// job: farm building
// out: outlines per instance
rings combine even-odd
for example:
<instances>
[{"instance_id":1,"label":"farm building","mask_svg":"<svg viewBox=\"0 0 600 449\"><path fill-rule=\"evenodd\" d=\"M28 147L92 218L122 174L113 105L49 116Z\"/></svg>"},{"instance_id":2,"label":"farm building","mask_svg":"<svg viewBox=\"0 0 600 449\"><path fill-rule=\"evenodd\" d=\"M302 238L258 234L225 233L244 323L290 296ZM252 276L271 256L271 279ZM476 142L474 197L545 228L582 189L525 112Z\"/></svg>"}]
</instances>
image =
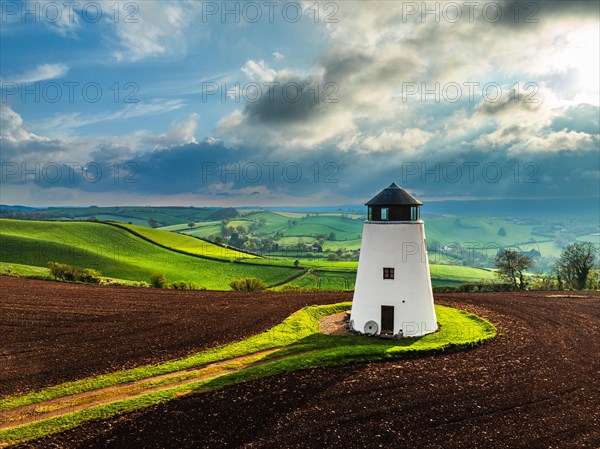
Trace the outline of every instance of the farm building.
<instances>
[{"instance_id":1,"label":"farm building","mask_svg":"<svg viewBox=\"0 0 600 449\"><path fill-rule=\"evenodd\" d=\"M420 218L420 207L424 204L393 183L365 204L368 208L368 220L364 223L358 269L350 319L350 326L353 330L368 335L407 337L421 336L436 331L437 326L427 253L424 223Z\"/></svg>"}]
</instances>

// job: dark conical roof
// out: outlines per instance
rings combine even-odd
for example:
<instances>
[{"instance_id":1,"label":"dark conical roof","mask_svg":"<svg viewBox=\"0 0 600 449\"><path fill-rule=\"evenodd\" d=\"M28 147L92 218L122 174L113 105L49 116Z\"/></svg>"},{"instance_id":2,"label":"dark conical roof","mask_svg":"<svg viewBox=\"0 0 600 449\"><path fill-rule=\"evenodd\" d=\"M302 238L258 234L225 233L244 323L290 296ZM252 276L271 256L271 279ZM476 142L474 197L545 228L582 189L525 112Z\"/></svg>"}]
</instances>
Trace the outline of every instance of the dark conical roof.
<instances>
[{"instance_id":1,"label":"dark conical roof","mask_svg":"<svg viewBox=\"0 0 600 449\"><path fill-rule=\"evenodd\" d=\"M373 206L377 205L380 206L403 205L420 205L424 204L394 183L393 182L390 186L383 190L373 198L366 203L367 206Z\"/></svg>"}]
</instances>

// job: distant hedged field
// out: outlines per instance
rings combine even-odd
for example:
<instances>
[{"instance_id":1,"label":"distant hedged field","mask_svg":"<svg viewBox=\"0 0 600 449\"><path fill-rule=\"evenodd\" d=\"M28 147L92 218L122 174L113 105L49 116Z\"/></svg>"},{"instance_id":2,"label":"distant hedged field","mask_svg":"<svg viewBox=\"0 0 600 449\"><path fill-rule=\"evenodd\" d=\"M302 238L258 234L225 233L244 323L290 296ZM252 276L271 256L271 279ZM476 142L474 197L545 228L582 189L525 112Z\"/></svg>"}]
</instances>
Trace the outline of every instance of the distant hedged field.
<instances>
[{"instance_id":1,"label":"distant hedged field","mask_svg":"<svg viewBox=\"0 0 600 449\"><path fill-rule=\"evenodd\" d=\"M25 210L0 208L0 217L11 217L0 221L0 240L3 250L0 259L0 273L41 278L52 277L47 265L52 262L100 272L103 279L119 283L165 287L230 290L232 282L257 277L263 287L279 290L353 290L364 216L356 211L316 212L276 212L272 211L182 207L91 207L86 208L57 208ZM566 224L560 221L510 218L433 216L425 218L428 250L433 287L494 282L492 267L496 253L500 248L516 248L534 257L536 271L546 271L565 244L574 241L590 241L599 243L592 224L580 223Z\"/></svg>"}]
</instances>

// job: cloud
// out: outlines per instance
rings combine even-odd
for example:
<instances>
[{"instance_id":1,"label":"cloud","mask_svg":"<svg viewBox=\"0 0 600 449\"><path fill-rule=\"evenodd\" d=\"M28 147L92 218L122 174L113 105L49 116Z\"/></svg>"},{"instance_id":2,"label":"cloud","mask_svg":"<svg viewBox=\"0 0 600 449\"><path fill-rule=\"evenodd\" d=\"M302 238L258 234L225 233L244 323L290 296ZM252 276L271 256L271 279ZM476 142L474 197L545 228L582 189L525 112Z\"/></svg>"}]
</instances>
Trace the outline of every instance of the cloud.
<instances>
[{"instance_id":1,"label":"cloud","mask_svg":"<svg viewBox=\"0 0 600 449\"><path fill-rule=\"evenodd\" d=\"M5 142L17 143L20 142L34 139L35 136L24 129L22 117L9 106L3 103L0 103L0 137Z\"/></svg>"},{"instance_id":2,"label":"cloud","mask_svg":"<svg viewBox=\"0 0 600 449\"><path fill-rule=\"evenodd\" d=\"M376 136L367 136L361 142L356 144L360 151L373 152L383 151L387 152L391 151L402 152L406 155L414 155L417 149L424 147L432 138L434 135L433 133L416 128L410 128L402 132L385 130Z\"/></svg>"},{"instance_id":3,"label":"cloud","mask_svg":"<svg viewBox=\"0 0 600 449\"><path fill-rule=\"evenodd\" d=\"M235 110L220 120L215 131L217 136L233 145L264 145L270 147L290 147L313 148L344 133L354 129L354 123L350 111L343 108L336 97L336 85L326 85L322 79L322 74L315 73L304 76L289 70L275 71L262 61L249 60L242 69L250 81L259 83L260 94L254 101L247 101L243 110Z\"/></svg>"},{"instance_id":4,"label":"cloud","mask_svg":"<svg viewBox=\"0 0 600 449\"><path fill-rule=\"evenodd\" d=\"M151 144L156 148L164 148L188 144L192 143L196 143L195 133L197 128L199 116L195 113L192 113L184 120L180 122L173 121L169 127L166 133L156 136L151 135L144 137L143 141Z\"/></svg>"},{"instance_id":5,"label":"cloud","mask_svg":"<svg viewBox=\"0 0 600 449\"><path fill-rule=\"evenodd\" d=\"M41 81L64 77L68 71L68 67L66 64L58 63L56 64L42 64L38 65L33 69L16 76L9 80L3 80L3 83L9 82L18 83L33 83Z\"/></svg>"},{"instance_id":6,"label":"cloud","mask_svg":"<svg viewBox=\"0 0 600 449\"><path fill-rule=\"evenodd\" d=\"M244 72L251 81L259 81L264 83L273 81L277 75L276 71L268 67L263 60L257 61L252 60L248 60L245 65L240 69Z\"/></svg>"},{"instance_id":7,"label":"cloud","mask_svg":"<svg viewBox=\"0 0 600 449\"><path fill-rule=\"evenodd\" d=\"M57 2L53 0L27 0L23 7L23 11L34 11L38 22L41 22L52 31L63 37L73 39L77 38L76 32L80 27L80 18L79 14L81 10L78 2L72 2L71 5L72 10L68 9L65 4Z\"/></svg>"},{"instance_id":8,"label":"cloud","mask_svg":"<svg viewBox=\"0 0 600 449\"><path fill-rule=\"evenodd\" d=\"M273 57L277 60L281 60L284 59L285 56L281 53L277 51L276 51L272 53Z\"/></svg>"},{"instance_id":9,"label":"cloud","mask_svg":"<svg viewBox=\"0 0 600 449\"><path fill-rule=\"evenodd\" d=\"M561 131L553 132L543 135L534 135L520 139L517 143L511 146L508 150L509 154L514 153L518 154L536 152L592 151L600 152L600 135L594 136L581 132L562 130Z\"/></svg>"},{"instance_id":10,"label":"cloud","mask_svg":"<svg viewBox=\"0 0 600 449\"><path fill-rule=\"evenodd\" d=\"M92 115L85 115L80 113L62 114L58 114L36 123L36 129L45 132L55 132L68 133L73 129L101 122L120 120L143 116L160 114L177 110L183 107L184 102L180 100L168 100L156 99L150 102L142 103L128 104L120 110L108 113Z\"/></svg>"},{"instance_id":11,"label":"cloud","mask_svg":"<svg viewBox=\"0 0 600 449\"><path fill-rule=\"evenodd\" d=\"M16 112L9 106L5 104L0 104L0 147L2 150L0 156L3 161L8 161L12 163L23 162L32 164L39 163L44 160L62 158L74 153L69 150L69 146L64 139L53 139L35 134L28 130L20 114Z\"/></svg>"},{"instance_id":12,"label":"cloud","mask_svg":"<svg viewBox=\"0 0 600 449\"><path fill-rule=\"evenodd\" d=\"M114 56L119 61L138 61L148 58L164 56L169 57L181 57L187 55L187 44L186 33L202 6L192 2L184 2L166 1L156 2L150 1L134 3L136 7L131 20L127 21L123 20L116 23L116 36L119 42L115 44ZM117 6L123 11L131 11L128 5L132 2L120 1Z\"/></svg>"}]
</instances>

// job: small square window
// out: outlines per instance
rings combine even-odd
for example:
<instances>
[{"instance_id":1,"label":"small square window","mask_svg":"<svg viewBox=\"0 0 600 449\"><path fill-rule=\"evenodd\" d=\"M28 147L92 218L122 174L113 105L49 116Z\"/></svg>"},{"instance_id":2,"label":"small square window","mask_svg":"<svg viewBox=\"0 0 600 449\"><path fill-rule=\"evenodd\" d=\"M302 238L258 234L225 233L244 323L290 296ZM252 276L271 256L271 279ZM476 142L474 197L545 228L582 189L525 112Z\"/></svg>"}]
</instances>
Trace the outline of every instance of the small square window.
<instances>
[{"instance_id":1,"label":"small square window","mask_svg":"<svg viewBox=\"0 0 600 449\"><path fill-rule=\"evenodd\" d=\"M383 268L383 279L394 279L394 268Z\"/></svg>"},{"instance_id":2,"label":"small square window","mask_svg":"<svg viewBox=\"0 0 600 449\"><path fill-rule=\"evenodd\" d=\"M381 208L381 220L387 220L389 219L388 216L389 209L387 208Z\"/></svg>"}]
</instances>

